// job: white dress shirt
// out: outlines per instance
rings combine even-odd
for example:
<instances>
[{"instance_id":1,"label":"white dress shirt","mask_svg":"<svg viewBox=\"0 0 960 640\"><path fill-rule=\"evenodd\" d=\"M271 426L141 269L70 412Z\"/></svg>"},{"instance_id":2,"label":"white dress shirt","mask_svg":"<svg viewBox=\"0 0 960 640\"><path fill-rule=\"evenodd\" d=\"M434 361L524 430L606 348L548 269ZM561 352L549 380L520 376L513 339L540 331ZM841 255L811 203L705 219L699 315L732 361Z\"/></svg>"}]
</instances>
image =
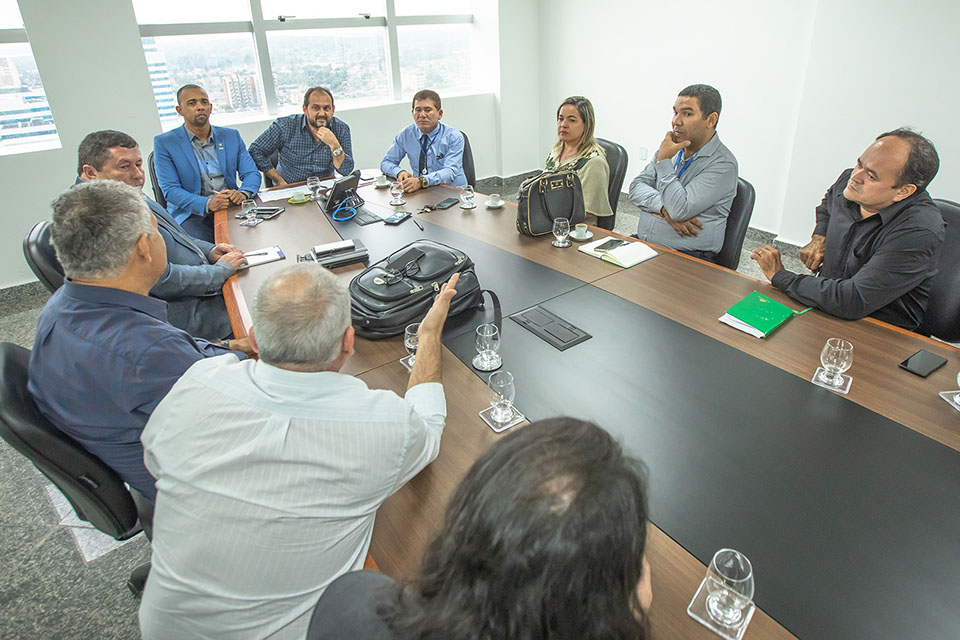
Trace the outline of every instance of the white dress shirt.
<instances>
[{"instance_id":1,"label":"white dress shirt","mask_svg":"<svg viewBox=\"0 0 960 640\"><path fill-rule=\"evenodd\" d=\"M203 360L188 370L153 413L142 435L147 469L157 478L158 499L155 512L152 567L140 608L141 631L146 640L165 638L304 638L313 607L328 584L342 573L363 568L378 506L437 456L446 413L443 389L437 382L416 385L402 399L391 391L371 390L358 378L333 372L301 373L229 355Z\"/></svg>"}]
</instances>

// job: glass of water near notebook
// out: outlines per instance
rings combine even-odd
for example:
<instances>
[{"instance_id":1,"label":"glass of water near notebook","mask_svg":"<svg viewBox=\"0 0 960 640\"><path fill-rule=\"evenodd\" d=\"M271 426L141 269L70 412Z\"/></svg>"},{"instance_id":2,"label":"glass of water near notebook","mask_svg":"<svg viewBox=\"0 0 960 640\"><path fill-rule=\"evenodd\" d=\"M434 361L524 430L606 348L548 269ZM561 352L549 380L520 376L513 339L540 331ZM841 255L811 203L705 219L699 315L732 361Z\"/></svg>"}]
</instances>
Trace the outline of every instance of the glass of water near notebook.
<instances>
[{"instance_id":1,"label":"glass of water near notebook","mask_svg":"<svg viewBox=\"0 0 960 640\"><path fill-rule=\"evenodd\" d=\"M522 422L525 418L513 405L516 393L513 375L507 371L498 371L491 374L488 380L488 387L490 394L491 406L478 413L484 422L496 432L501 432Z\"/></svg>"},{"instance_id":2,"label":"glass of water near notebook","mask_svg":"<svg viewBox=\"0 0 960 640\"><path fill-rule=\"evenodd\" d=\"M728 309L718 320L723 323L758 338L764 338L768 336L790 318L808 312L809 308L799 311L795 311L783 304L765 296L755 290Z\"/></svg>"},{"instance_id":3,"label":"glass of water near notebook","mask_svg":"<svg viewBox=\"0 0 960 640\"><path fill-rule=\"evenodd\" d=\"M693 618L722 637L731 640L742 640L756 607L752 601L754 593L754 577L751 563L745 555L733 549L721 549L714 554L705 576L687 609L688 614Z\"/></svg>"},{"instance_id":4,"label":"glass of water near notebook","mask_svg":"<svg viewBox=\"0 0 960 640\"><path fill-rule=\"evenodd\" d=\"M956 409L960 412L960 390L953 390L951 391L944 391L939 393L939 395ZM960 386L960 372L957 373L957 385Z\"/></svg>"},{"instance_id":5,"label":"glass of water near notebook","mask_svg":"<svg viewBox=\"0 0 960 640\"><path fill-rule=\"evenodd\" d=\"M628 268L657 256L657 252L643 242L625 240L614 237L606 237L578 246L578 251L624 268Z\"/></svg>"}]
</instances>

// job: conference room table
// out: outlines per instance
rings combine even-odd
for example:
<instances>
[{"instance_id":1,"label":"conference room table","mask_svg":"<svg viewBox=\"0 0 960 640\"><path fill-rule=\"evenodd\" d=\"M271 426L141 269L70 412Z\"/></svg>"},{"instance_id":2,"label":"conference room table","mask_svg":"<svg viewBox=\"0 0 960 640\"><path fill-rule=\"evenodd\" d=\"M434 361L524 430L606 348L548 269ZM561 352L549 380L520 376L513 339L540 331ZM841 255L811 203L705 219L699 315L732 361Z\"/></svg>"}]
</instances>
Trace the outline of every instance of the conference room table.
<instances>
[{"instance_id":1,"label":"conference room table","mask_svg":"<svg viewBox=\"0 0 960 640\"><path fill-rule=\"evenodd\" d=\"M874 320L844 321L814 310L793 318L765 339L755 338L717 321L727 308L754 289L797 310L804 308L767 283L658 246L656 257L626 270L570 248L553 248L551 235L532 238L516 232L516 204L490 211L478 193L476 209L452 208L421 213L395 227L332 221L317 203L272 202L267 191L259 199L287 210L254 228L242 227L231 211L215 214L215 238L249 252L278 243L287 259L242 270L223 287L235 335L245 336L251 324L248 310L259 285L272 273L297 262L312 246L348 238L363 240L373 263L419 237L461 248L474 260L481 285L497 291L503 303L502 357L516 379L516 405L530 420L564 414L593 421L612 433L649 467L651 518L647 550L655 591L650 616L655 638L709 638L717 636L687 615L686 608L703 578L713 552L725 546L742 551L753 561L757 608L745 636L749 639L810 638L960 638L960 415L937 392L956 388L960 352L951 346ZM494 433L477 414L490 404L485 376L469 367L475 326L493 320L490 307L450 318L444 331L443 381L448 413L438 458L382 505L378 512L370 552L381 570L395 579L414 576L425 546L440 527L447 499L473 461L503 434ZM406 354L400 337L376 341L360 339L342 372L359 376L371 387L404 393L409 375L398 361ZM537 303L590 333L593 338L560 353L506 317ZM854 344L853 384L846 396L810 384L826 339L839 336ZM898 363L921 348L945 356L949 363L924 379L898 368ZM439 186L404 195L402 210L413 212L459 193L455 188ZM376 214L390 210L388 191L363 181L359 192ZM345 284L366 267L359 264L333 270ZM595 238L617 234L591 226Z\"/></svg>"}]
</instances>

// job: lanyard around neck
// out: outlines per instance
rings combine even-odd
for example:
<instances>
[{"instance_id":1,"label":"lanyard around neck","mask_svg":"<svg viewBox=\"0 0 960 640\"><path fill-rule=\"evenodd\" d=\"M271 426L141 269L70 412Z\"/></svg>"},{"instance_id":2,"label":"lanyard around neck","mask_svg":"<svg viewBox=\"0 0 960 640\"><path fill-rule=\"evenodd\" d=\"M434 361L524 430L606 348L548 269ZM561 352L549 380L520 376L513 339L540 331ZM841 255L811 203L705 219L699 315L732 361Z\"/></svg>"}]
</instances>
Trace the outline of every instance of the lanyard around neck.
<instances>
[{"instance_id":1,"label":"lanyard around neck","mask_svg":"<svg viewBox=\"0 0 960 640\"><path fill-rule=\"evenodd\" d=\"M682 148L679 153L675 162L675 170L680 169L677 173L678 180L688 168L693 160L699 152L699 150L684 163L682 168L680 168L680 164L683 160L684 152Z\"/></svg>"}]
</instances>

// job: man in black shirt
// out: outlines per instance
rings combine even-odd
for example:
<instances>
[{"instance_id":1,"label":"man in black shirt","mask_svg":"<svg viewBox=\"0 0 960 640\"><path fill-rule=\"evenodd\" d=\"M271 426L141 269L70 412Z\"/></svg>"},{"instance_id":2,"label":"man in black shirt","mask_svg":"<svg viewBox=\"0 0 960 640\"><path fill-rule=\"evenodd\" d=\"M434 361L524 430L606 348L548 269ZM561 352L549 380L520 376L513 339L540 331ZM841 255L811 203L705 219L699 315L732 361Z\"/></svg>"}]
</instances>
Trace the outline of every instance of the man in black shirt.
<instances>
[{"instance_id":1,"label":"man in black shirt","mask_svg":"<svg viewBox=\"0 0 960 640\"><path fill-rule=\"evenodd\" d=\"M939 159L932 142L913 131L901 128L880 135L858 159L855 168L847 169L827 192L816 212L816 225L810 242L801 249L800 258L815 275L796 274L783 268L779 252L770 245L757 249L751 256L772 284L800 302L841 318L854 319L870 316L910 330L918 329L922 321L944 237L945 225L937 207L925 189L939 169Z\"/></svg>"}]
</instances>

